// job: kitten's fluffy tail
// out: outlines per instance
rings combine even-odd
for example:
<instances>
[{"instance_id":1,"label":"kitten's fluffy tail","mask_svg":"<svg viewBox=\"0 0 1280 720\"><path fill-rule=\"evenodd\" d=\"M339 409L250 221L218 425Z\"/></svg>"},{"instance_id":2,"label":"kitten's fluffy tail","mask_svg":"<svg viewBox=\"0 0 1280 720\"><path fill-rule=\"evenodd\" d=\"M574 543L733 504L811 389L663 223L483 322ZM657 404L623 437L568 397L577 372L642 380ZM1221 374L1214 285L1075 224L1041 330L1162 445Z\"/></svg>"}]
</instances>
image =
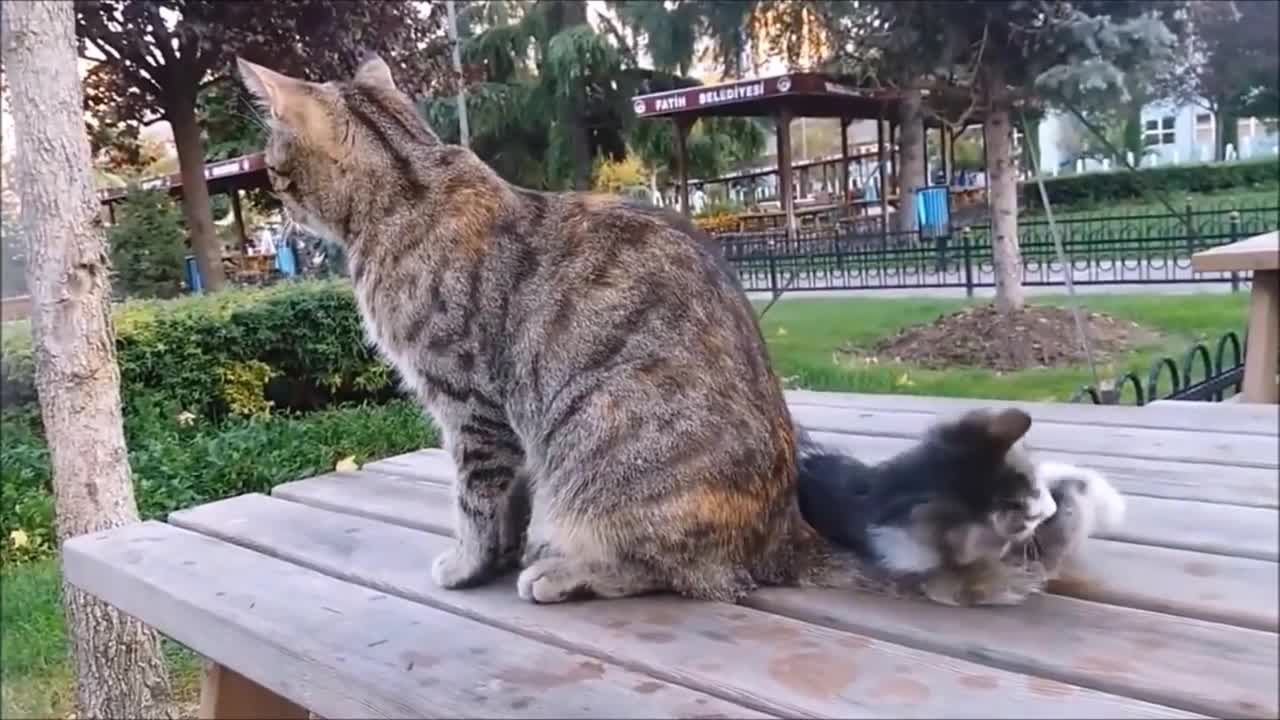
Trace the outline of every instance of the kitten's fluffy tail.
<instances>
[{"instance_id":1,"label":"kitten's fluffy tail","mask_svg":"<svg viewBox=\"0 0 1280 720\"><path fill-rule=\"evenodd\" d=\"M1125 515L1125 500L1105 476L1093 470L1056 461L1045 461L1037 465L1037 475L1051 491L1061 488L1070 483L1078 483L1080 493L1090 501L1089 505L1093 511L1091 524L1086 535L1091 535L1100 530L1114 530L1123 523Z\"/></svg>"},{"instance_id":2,"label":"kitten's fluffy tail","mask_svg":"<svg viewBox=\"0 0 1280 720\"><path fill-rule=\"evenodd\" d=\"M791 535L792 555L788 575L801 585L841 588L852 588L892 594L895 590L892 584L868 565L854 548L835 542L831 538L844 536L850 508L839 496L841 489L855 483L866 467L846 454L816 445L802 433L797 433L797 453L798 487L804 491L798 493L792 510Z\"/></svg>"}]
</instances>

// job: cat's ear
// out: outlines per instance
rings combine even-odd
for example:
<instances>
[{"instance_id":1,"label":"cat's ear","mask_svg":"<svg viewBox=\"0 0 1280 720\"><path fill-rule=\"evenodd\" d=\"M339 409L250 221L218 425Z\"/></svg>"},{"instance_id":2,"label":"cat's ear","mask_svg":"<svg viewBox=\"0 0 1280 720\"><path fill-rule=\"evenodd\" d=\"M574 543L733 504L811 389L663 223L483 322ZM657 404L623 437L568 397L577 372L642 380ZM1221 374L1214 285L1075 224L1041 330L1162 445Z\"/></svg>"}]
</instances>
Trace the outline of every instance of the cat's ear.
<instances>
[{"instance_id":1,"label":"cat's ear","mask_svg":"<svg viewBox=\"0 0 1280 720\"><path fill-rule=\"evenodd\" d=\"M278 120L284 117L288 108L303 94L303 87L308 83L282 74L248 61L241 57L237 57L237 65L242 81L264 109L268 111L272 119Z\"/></svg>"},{"instance_id":2,"label":"cat's ear","mask_svg":"<svg viewBox=\"0 0 1280 720\"><path fill-rule=\"evenodd\" d=\"M353 81L356 85L367 87L393 90L397 89L389 66L378 54L370 52L364 56L354 76Z\"/></svg>"},{"instance_id":3,"label":"cat's ear","mask_svg":"<svg viewBox=\"0 0 1280 720\"><path fill-rule=\"evenodd\" d=\"M989 415L986 426L987 433L995 443L1007 451L1010 448L1028 432L1032 423L1031 417L1025 412L1016 408L1008 408Z\"/></svg>"}]
</instances>

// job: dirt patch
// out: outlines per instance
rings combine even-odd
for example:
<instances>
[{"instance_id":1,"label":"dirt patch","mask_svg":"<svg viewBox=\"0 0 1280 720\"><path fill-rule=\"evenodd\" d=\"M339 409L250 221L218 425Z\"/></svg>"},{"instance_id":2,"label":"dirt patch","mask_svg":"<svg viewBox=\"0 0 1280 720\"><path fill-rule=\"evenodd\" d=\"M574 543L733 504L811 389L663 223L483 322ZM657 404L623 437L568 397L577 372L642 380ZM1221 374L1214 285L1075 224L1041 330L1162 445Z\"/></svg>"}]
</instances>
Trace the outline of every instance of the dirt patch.
<instances>
[{"instance_id":1,"label":"dirt patch","mask_svg":"<svg viewBox=\"0 0 1280 720\"><path fill-rule=\"evenodd\" d=\"M991 305L980 305L939 317L931 323L909 327L877 342L869 349L845 349L850 354L861 356L872 355L883 361L902 362L930 369L943 369L951 367L976 367L1006 372L1035 368L1077 366L1086 362L1071 310L1063 307L1027 305L1022 311L1003 316ZM1103 363L1116 355L1158 342L1159 334L1132 322L1100 313L1081 310L1096 362Z\"/></svg>"}]
</instances>

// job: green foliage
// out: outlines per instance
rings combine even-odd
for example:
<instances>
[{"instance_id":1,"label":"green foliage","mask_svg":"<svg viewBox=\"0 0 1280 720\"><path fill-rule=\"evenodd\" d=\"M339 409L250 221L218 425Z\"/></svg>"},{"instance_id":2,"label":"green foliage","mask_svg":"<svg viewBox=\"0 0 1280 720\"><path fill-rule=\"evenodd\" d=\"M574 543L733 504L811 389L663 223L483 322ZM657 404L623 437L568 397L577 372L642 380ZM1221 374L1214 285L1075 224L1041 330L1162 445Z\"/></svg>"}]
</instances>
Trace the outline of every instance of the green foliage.
<instances>
[{"instance_id":1,"label":"green foliage","mask_svg":"<svg viewBox=\"0 0 1280 720\"><path fill-rule=\"evenodd\" d=\"M218 368L221 398L232 415L251 418L268 417L274 403L266 397L267 383L280 373L258 359L234 363Z\"/></svg>"},{"instance_id":2,"label":"green foliage","mask_svg":"<svg viewBox=\"0 0 1280 720\"><path fill-rule=\"evenodd\" d=\"M437 444L437 435L415 403L399 400L380 406L346 406L300 416L275 416L253 419L234 418L221 422L187 421L159 402L136 405L126 417L126 433L138 507L143 519L162 518L173 510L249 492L268 492L274 485L334 470L336 462L350 456L360 463ZM0 530L4 533L0 562L13 563L48 554L53 546L53 512L48 455L35 411L6 411L0 418L5 441L0 451ZM22 543L13 541L17 530Z\"/></svg>"},{"instance_id":3,"label":"green foliage","mask_svg":"<svg viewBox=\"0 0 1280 720\"><path fill-rule=\"evenodd\" d=\"M116 212L116 224L109 229L108 238L114 274L114 288L118 294L135 297L151 297L166 298L175 296L180 292L184 276L184 226L181 212L165 191L133 188Z\"/></svg>"},{"instance_id":4,"label":"green foliage","mask_svg":"<svg viewBox=\"0 0 1280 720\"><path fill-rule=\"evenodd\" d=\"M1090 173L1046 179L1044 183L1050 202L1054 207L1072 205L1090 205L1137 198L1146 199L1150 193L1165 194L1177 207L1186 193L1203 193L1231 189L1242 190L1280 185L1280 163L1273 158L1259 161L1172 166L1141 169L1136 172L1124 171ZM1025 183L1020 186L1020 205L1025 208L1038 208L1041 204L1037 184Z\"/></svg>"},{"instance_id":5,"label":"green foliage","mask_svg":"<svg viewBox=\"0 0 1280 720\"><path fill-rule=\"evenodd\" d=\"M114 315L123 398L127 415L142 403L159 402L204 419L218 419L230 414L260 414L268 401L281 410L311 410L339 402L386 399L396 394L395 377L368 346L350 286L340 281L285 284L266 289L230 291L214 295L190 296L171 301L130 301L115 307ZM30 342L23 323L16 323L12 335L6 326L0 375L6 401L24 401L34 397Z\"/></svg>"}]
</instances>

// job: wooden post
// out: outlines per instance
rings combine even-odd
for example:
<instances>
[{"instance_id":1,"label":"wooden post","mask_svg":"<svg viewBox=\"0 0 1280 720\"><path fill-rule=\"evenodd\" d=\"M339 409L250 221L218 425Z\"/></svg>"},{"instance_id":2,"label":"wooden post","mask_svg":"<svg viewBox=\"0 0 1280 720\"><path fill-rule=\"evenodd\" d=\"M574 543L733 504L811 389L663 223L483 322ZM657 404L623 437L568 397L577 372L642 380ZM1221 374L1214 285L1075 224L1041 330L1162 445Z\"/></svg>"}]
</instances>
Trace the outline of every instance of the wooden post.
<instances>
[{"instance_id":1,"label":"wooden post","mask_svg":"<svg viewBox=\"0 0 1280 720\"><path fill-rule=\"evenodd\" d=\"M954 150L955 136L953 136L949 127L943 126L940 131L942 144L942 149L943 165L946 185L951 186L954 170Z\"/></svg>"},{"instance_id":2,"label":"wooden post","mask_svg":"<svg viewBox=\"0 0 1280 720\"><path fill-rule=\"evenodd\" d=\"M206 662L203 673L198 717L204 720L307 720L310 714L307 710L221 665L211 662Z\"/></svg>"},{"instance_id":3,"label":"wooden post","mask_svg":"<svg viewBox=\"0 0 1280 720\"><path fill-rule=\"evenodd\" d=\"M897 123L890 119L889 124L889 138L890 158L894 171L890 176L890 188L893 193L897 194L901 193L898 181L898 169L901 163L901 149L898 145L897 140Z\"/></svg>"},{"instance_id":4,"label":"wooden post","mask_svg":"<svg viewBox=\"0 0 1280 720\"><path fill-rule=\"evenodd\" d=\"M1246 356L1242 392L1244 402L1275 404L1280 401L1280 390L1277 385L1277 346L1280 342L1280 270L1255 270L1253 274L1251 294L1248 316Z\"/></svg>"},{"instance_id":5,"label":"wooden post","mask_svg":"<svg viewBox=\"0 0 1280 720\"><path fill-rule=\"evenodd\" d=\"M792 184L792 159L790 126L792 119L790 112L784 109L776 117L776 132L780 198L783 210L785 214L787 231L789 236L795 232L794 198Z\"/></svg>"},{"instance_id":6,"label":"wooden post","mask_svg":"<svg viewBox=\"0 0 1280 720\"><path fill-rule=\"evenodd\" d=\"M886 159L884 133L883 106L881 106L877 119L877 156L879 180L879 190L880 220L882 235L887 232L887 199L888 191L887 172L885 164Z\"/></svg>"},{"instance_id":7,"label":"wooden post","mask_svg":"<svg viewBox=\"0 0 1280 720\"><path fill-rule=\"evenodd\" d=\"M674 124L677 156L677 174L678 178L677 197L681 207L681 212L687 217L691 216L691 210L689 202L687 162L687 138L692 122L686 118L678 117L672 119Z\"/></svg>"},{"instance_id":8,"label":"wooden post","mask_svg":"<svg viewBox=\"0 0 1280 720\"><path fill-rule=\"evenodd\" d=\"M840 118L841 134L841 153L842 159L840 167L839 178L842 190L840 194L843 204L847 206L850 201L848 129L851 121L849 118Z\"/></svg>"},{"instance_id":9,"label":"wooden post","mask_svg":"<svg viewBox=\"0 0 1280 720\"><path fill-rule=\"evenodd\" d=\"M237 232L240 240L241 251L246 255L248 254L249 244L244 222L240 197L240 191L237 189L232 189L230 193L232 209Z\"/></svg>"},{"instance_id":10,"label":"wooden post","mask_svg":"<svg viewBox=\"0 0 1280 720\"><path fill-rule=\"evenodd\" d=\"M929 129L927 123L922 116L921 123L922 140L923 160L922 169L924 174L922 187L926 187L932 184L930 175L929 150Z\"/></svg>"}]
</instances>

